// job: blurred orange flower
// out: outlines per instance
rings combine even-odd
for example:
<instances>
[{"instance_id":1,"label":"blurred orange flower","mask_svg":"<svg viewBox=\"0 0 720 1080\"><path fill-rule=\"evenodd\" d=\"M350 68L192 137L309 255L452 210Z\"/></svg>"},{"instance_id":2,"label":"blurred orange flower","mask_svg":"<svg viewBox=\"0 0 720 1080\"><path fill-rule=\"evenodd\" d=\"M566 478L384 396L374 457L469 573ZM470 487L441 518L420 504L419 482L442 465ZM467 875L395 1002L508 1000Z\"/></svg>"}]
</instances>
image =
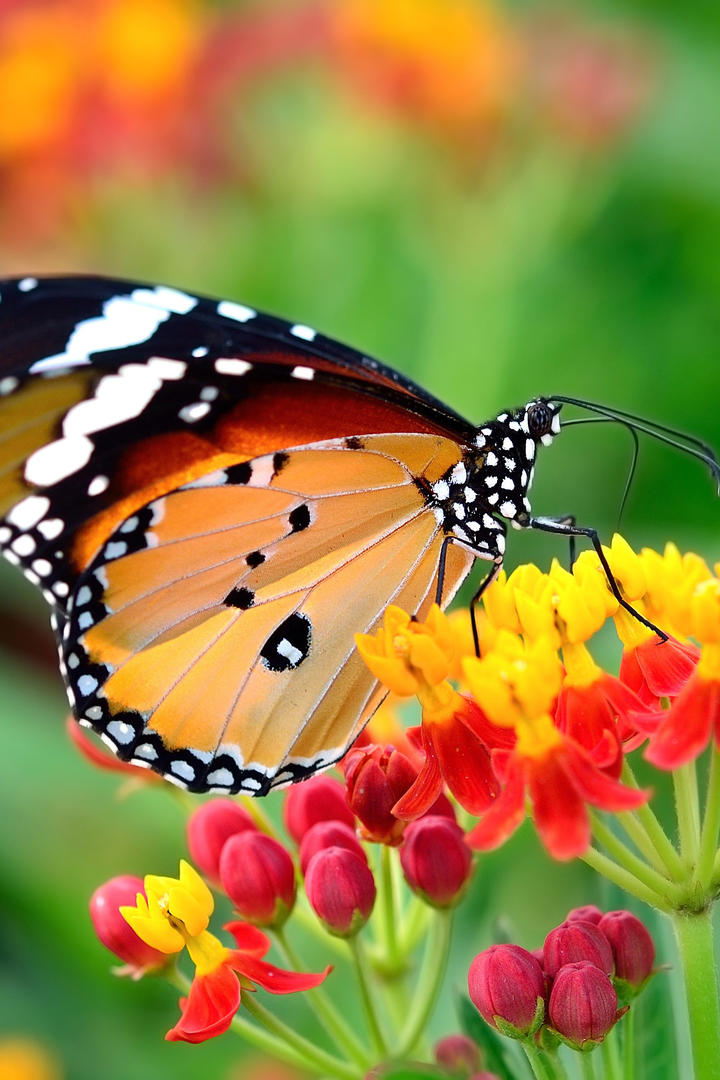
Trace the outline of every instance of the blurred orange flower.
<instances>
[{"instance_id":1,"label":"blurred orange flower","mask_svg":"<svg viewBox=\"0 0 720 1080\"><path fill-rule=\"evenodd\" d=\"M489 4L468 0L342 0L330 7L337 42L336 53L337 68L365 95L447 134L466 135L469 129L481 134L495 125L516 85L519 54L515 32L499 10Z\"/></svg>"},{"instance_id":2,"label":"blurred orange flower","mask_svg":"<svg viewBox=\"0 0 720 1080\"><path fill-rule=\"evenodd\" d=\"M0 1039L0 1076L5 1080L61 1080L61 1071L56 1061L44 1047L28 1037L18 1036L6 1036Z\"/></svg>"}]
</instances>

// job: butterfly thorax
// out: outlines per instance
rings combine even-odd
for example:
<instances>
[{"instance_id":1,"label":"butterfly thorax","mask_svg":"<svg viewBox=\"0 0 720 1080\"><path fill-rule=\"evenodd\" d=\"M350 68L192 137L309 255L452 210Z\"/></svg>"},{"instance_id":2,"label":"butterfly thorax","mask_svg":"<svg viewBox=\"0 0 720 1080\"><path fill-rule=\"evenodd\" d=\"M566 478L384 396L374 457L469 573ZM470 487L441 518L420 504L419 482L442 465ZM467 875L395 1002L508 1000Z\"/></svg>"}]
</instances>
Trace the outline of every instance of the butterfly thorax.
<instances>
[{"instance_id":1,"label":"butterfly thorax","mask_svg":"<svg viewBox=\"0 0 720 1080\"><path fill-rule=\"evenodd\" d=\"M559 406L537 398L516 411L502 413L478 428L473 444L467 447L462 458L431 486L429 494L437 520L448 534L481 558L502 562L508 520L516 528L527 527L530 513L529 490L532 483L538 445L548 445L559 430Z\"/></svg>"}]
</instances>

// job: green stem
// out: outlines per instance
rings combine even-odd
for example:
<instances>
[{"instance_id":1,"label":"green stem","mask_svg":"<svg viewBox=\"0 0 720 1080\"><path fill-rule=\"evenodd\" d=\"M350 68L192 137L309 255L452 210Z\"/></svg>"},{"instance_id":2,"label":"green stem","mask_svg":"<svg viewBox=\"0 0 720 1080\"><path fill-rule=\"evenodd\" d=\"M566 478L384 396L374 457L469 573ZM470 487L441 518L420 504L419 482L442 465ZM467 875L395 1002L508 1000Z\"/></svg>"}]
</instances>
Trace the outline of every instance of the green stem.
<instances>
[{"instance_id":1,"label":"green stem","mask_svg":"<svg viewBox=\"0 0 720 1080\"><path fill-rule=\"evenodd\" d=\"M720 830L720 753L715 745L712 746L705 812L702 828L698 861L696 871L696 878L703 892L708 893L712 882L714 861L717 853L718 841L718 834Z\"/></svg>"},{"instance_id":2,"label":"green stem","mask_svg":"<svg viewBox=\"0 0 720 1080\"><path fill-rule=\"evenodd\" d=\"M675 912L671 916L683 972L689 1017L689 1026L695 1070L695 1080L720 1080L720 1006L714 962L713 933L711 912L709 908L691 915Z\"/></svg>"},{"instance_id":3,"label":"green stem","mask_svg":"<svg viewBox=\"0 0 720 1080\"><path fill-rule=\"evenodd\" d=\"M671 907L665 897L644 885L631 873L591 846L580 858L590 867L628 893L652 907L669 913Z\"/></svg>"},{"instance_id":4,"label":"green stem","mask_svg":"<svg viewBox=\"0 0 720 1080\"><path fill-rule=\"evenodd\" d=\"M285 843L284 839L266 812L260 804L260 800L250 796L239 796L237 800L240 804L248 813L258 827L260 831L264 832L281 842Z\"/></svg>"},{"instance_id":5,"label":"green stem","mask_svg":"<svg viewBox=\"0 0 720 1080\"><path fill-rule=\"evenodd\" d=\"M608 1034L600 1045L600 1053L602 1057L604 1071L603 1080L631 1080L633 1073L626 1074L622 1072L619 1058L618 1043L618 1026L616 1025Z\"/></svg>"},{"instance_id":6,"label":"green stem","mask_svg":"<svg viewBox=\"0 0 720 1080\"><path fill-rule=\"evenodd\" d=\"M665 862L661 857L643 825L633 812L617 812L616 817L619 823L636 848L648 863L663 876L668 876L668 868Z\"/></svg>"},{"instance_id":7,"label":"green stem","mask_svg":"<svg viewBox=\"0 0 720 1080\"><path fill-rule=\"evenodd\" d=\"M698 788L696 767L694 761L674 770L672 774L674 787L681 855L687 866L693 866L697 863L700 834L700 822Z\"/></svg>"},{"instance_id":8,"label":"green stem","mask_svg":"<svg viewBox=\"0 0 720 1080\"><path fill-rule=\"evenodd\" d=\"M276 1039L280 1039L304 1056L311 1069L325 1075L331 1075L344 1080L357 1080L357 1069L317 1047L276 1017L267 1009L253 998L251 991L242 990L242 1006Z\"/></svg>"},{"instance_id":9,"label":"green stem","mask_svg":"<svg viewBox=\"0 0 720 1080\"><path fill-rule=\"evenodd\" d=\"M561 1080L566 1074L556 1057L552 1062L548 1055L531 1043L524 1041L521 1044L536 1080Z\"/></svg>"},{"instance_id":10,"label":"green stem","mask_svg":"<svg viewBox=\"0 0 720 1080\"><path fill-rule=\"evenodd\" d=\"M387 972L396 973L402 966L402 960L398 944L397 928L398 924L398 918L396 908L396 895L392 861L393 853L388 845L382 843L380 855L379 891L380 895L380 922L383 950L383 958Z\"/></svg>"},{"instance_id":11,"label":"green stem","mask_svg":"<svg viewBox=\"0 0 720 1080\"><path fill-rule=\"evenodd\" d=\"M369 1030L375 1050L382 1060L387 1056L387 1045L383 1036L373 1002L368 981L366 961L357 935L348 939L355 967L357 981Z\"/></svg>"},{"instance_id":12,"label":"green stem","mask_svg":"<svg viewBox=\"0 0 720 1080\"><path fill-rule=\"evenodd\" d=\"M319 921L317 916L306 905L307 901L303 897L299 897L293 912L293 922L306 930L322 944L324 949L333 951L338 958L346 962L350 961L351 957L350 951L346 940L329 934Z\"/></svg>"},{"instance_id":13,"label":"green stem","mask_svg":"<svg viewBox=\"0 0 720 1080\"><path fill-rule=\"evenodd\" d=\"M324 990L319 987L306 991L306 995L334 1040L338 1048L342 1050L358 1064L366 1070L370 1064L365 1047L329 1000ZM284 926L273 931L279 949L288 965L299 971L307 970L300 960L297 954L287 939Z\"/></svg>"},{"instance_id":14,"label":"green stem","mask_svg":"<svg viewBox=\"0 0 720 1080\"><path fill-rule=\"evenodd\" d=\"M395 1056L401 1059L409 1056L424 1033L430 1015L437 999L445 973L449 951L449 945L452 921L452 913L448 910L436 912L432 922L417 982L417 992L412 1003L404 1029L404 1035Z\"/></svg>"},{"instance_id":15,"label":"green stem","mask_svg":"<svg viewBox=\"0 0 720 1080\"><path fill-rule=\"evenodd\" d=\"M592 812L591 819L593 834L618 864L647 888L667 899L670 903L679 896L677 888L668 878L654 870L632 852L628 848L596 814Z\"/></svg>"},{"instance_id":16,"label":"green stem","mask_svg":"<svg viewBox=\"0 0 720 1080\"><path fill-rule=\"evenodd\" d=\"M413 894L405 910L403 918L399 940L399 949L405 955L409 954L421 940L425 938L427 933L432 914L432 910L428 905Z\"/></svg>"},{"instance_id":17,"label":"green stem","mask_svg":"<svg viewBox=\"0 0 720 1080\"><path fill-rule=\"evenodd\" d=\"M676 881L682 881L686 875L682 860L649 804L645 803L633 811L635 817L640 821L664 864L671 878ZM626 757L623 762L622 779L626 785L639 790L640 786ZM622 819L626 816L621 814Z\"/></svg>"},{"instance_id":18,"label":"green stem","mask_svg":"<svg viewBox=\"0 0 720 1080\"><path fill-rule=\"evenodd\" d=\"M581 1073L583 1080L595 1080L596 1075L594 1067L593 1052L582 1052L579 1054Z\"/></svg>"},{"instance_id":19,"label":"green stem","mask_svg":"<svg viewBox=\"0 0 720 1080\"><path fill-rule=\"evenodd\" d=\"M623 1069L622 1076L628 1080L634 1080L635 1072L635 1009L632 1005L622 1022L623 1042Z\"/></svg>"}]
</instances>

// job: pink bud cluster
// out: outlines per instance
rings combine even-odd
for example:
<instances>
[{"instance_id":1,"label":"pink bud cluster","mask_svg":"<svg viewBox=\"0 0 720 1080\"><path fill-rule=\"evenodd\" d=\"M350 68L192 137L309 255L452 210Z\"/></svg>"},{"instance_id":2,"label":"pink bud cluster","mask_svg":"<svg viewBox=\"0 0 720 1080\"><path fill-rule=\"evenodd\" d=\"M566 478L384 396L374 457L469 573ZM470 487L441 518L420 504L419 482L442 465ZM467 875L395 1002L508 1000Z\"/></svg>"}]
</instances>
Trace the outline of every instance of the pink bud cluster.
<instances>
[{"instance_id":1,"label":"pink bud cluster","mask_svg":"<svg viewBox=\"0 0 720 1080\"><path fill-rule=\"evenodd\" d=\"M655 953L652 938L643 923L629 911L621 910L604 914L593 905L569 911L564 922L549 932L541 949L531 952L513 944L491 946L473 959L468 976L468 988L471 999L485 1020L503 1034L515 1038L539 1041L545 1029L576 1050L587 1050L604 1039L646 984L653 972Z\"/></svg>"}]
</instances>

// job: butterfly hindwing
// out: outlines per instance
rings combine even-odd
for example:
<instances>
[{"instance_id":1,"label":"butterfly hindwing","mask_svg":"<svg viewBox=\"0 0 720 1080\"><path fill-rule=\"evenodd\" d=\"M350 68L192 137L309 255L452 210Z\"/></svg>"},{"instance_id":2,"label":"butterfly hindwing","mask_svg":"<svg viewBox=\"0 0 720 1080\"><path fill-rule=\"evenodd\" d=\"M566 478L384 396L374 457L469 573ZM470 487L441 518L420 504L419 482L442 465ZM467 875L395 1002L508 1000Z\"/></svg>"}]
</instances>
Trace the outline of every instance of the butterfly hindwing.
<instances>
[{"instance_id":1,"label":"butterfly hindwing","mask_svg":"<svg viewBox=\"0 0 720 1080\"><path fill-rule=\"evenodd\" d=\"M276 785L307 776L341 756L383 696L354 649L353 633L373 631L390 601L422 614L433 598L443 532L428 505L424 492L458 459L457 443L433 434L371 434L263 455L205 474L134 511L112 533L76 582L62 639L63 666L77 717L97 730L122 758L157 769L190 789L263 792ZM452 595L469 569L473 555L451 545L446 566L446 596Z\"/></svg>"}]
</instances>

